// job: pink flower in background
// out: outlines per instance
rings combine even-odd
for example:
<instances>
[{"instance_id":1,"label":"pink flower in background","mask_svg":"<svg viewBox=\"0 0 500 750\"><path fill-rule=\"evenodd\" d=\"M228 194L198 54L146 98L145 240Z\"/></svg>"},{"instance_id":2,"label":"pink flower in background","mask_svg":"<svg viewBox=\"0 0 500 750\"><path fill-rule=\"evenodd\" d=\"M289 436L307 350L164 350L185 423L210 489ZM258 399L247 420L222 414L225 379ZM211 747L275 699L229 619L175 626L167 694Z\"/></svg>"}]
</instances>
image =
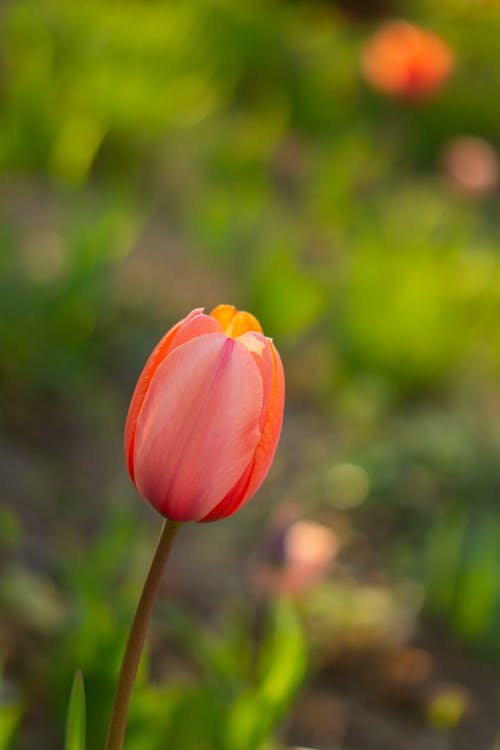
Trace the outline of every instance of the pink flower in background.
<instances>
[{"instance_id":1,"label":"pink flower in background","mask_svg":"<svg viewBox=\"0 0 500 750\"><path fill-rule=\"evenodd\" d=\"M284 547L285 555L284 588L289 591L296 593L308 589L327 575L332 562L337 554L339 545L338 539L332 530L324 525L316 522L303 520L295 522L289 529L286 535Z\"/></svg>"},{"instance_id":2,"label":"pink flower in background","mask_svg":"<svg viewBox=\"0 0 500 750\"><path fill-rule=\"evenodd\" d=\"M487 195L497 189L500 179L500 166L498 156L493 147L486 141L478 137L465 135L454 138L447 144L442 154L442 164L445 175L453 187L462 193L474 197L481 197Z\"/></svg>"},{"instance_id":3,"label":"pink flower in background","mask_svg":"<svg viewBox=\"0 0 500 750\"><path fill-rule=\"evenodd\" d=\"M365 80L375 89L389 95L415 101L426 99L439 90L454 68L454 55L447 43L436 34L404 21L389 21L380 30L373 35L363 49L361 60L361 68Z\"/></svg>"},{"instance_id":4,"label":"pink flower in background","mask_svg":"<svg viewBox=\"0 0 500 750\"><path fill-rule=\"evenodd\" d=\"M260 593L269 594L284 592L294 595L301 595L306 593L313 587L327 577L340 548L341 542L336 532L329 526L313 521L299 519L299 508L294 502L286 502L277 508L258 554L257 563L253 572L253 581L256 588Z\"/></svg>"},{"instance_id":5,"label":"pink flower in background","mask_svg":"<svg viewBox=\"0 0 500 750\"><path fill-rule=\"evenodd\" d=\"M218 305L209 316L197 308L167 332L151 354L139 379L130 405L125 431L125 457L130 475L140 494L164 516L174 521L208 521L228 517L250 499L261 485L271 465L281 431L284 403L284 377L280 357L271 339L265 337L256 318L229 305Z\"/></svg>"}]
</instances>

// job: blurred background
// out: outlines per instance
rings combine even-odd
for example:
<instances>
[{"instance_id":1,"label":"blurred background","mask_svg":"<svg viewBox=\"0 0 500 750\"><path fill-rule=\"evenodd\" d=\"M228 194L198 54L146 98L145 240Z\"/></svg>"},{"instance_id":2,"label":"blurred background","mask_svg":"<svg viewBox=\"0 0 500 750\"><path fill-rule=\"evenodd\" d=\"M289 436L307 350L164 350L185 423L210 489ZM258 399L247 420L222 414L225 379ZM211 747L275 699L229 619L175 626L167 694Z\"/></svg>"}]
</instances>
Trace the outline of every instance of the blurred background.
<instances>
[{"instance_id":1,"label":"blurred background","mask_svg":"<svg viewBox=\"0 0 500 750\"><path fill-rule=\"evenodd\" d=\"M500 630L500 250L499 246L500 4L497 0L272 0L88 1L18 0L2 4L0 30L0 560L1 750L60 748L73 671L81 666L87 687L89 750L102 747L124 640L161 519L136 496L122 462L122 430L134 383L150 350L166 329L193 308L228 302L255 313L282 353L287 379L287 413L276 463L262 491L241 513L219 524L190 526L183 531L167 574L134 700L126 746L132 750L274 750L296 746L332 750L498 750Z\"/></svg>"}]
</instances>

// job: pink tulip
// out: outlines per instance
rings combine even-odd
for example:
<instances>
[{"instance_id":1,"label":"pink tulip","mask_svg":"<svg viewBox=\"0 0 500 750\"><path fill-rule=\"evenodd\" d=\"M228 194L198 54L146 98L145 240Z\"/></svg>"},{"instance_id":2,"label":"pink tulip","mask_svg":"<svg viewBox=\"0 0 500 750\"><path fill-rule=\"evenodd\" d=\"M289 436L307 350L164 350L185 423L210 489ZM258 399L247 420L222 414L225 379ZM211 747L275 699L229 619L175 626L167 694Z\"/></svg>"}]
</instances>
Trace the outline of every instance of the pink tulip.
<instances>
[{"instance_id":1,"label":"pink tulip","mask_svg":"<svg viewBox=\"0 0 500 750\"><path fill-rule=\"evenodd\" d=\"M272 463L281 428L284 402L284 376L280 357L271 339L265 337L256 318L229 305L218 305L209 316L198 308L170 329L153 351L139 379L130 405L125 431L125 456L130 476L140 494L154 505L161 514L174 521L212 521L231 515L254 495L262 483Z\"/></svg>"}]
</instances>

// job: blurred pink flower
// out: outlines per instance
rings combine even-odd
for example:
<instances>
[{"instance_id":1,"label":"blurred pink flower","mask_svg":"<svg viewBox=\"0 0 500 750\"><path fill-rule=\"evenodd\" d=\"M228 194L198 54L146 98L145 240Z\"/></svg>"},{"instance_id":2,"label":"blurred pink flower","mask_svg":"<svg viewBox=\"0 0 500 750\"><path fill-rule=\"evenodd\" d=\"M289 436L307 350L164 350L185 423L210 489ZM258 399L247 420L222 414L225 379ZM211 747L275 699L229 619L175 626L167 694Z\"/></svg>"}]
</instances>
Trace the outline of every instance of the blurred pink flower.
<instances>
[{"instance_id":1,"label":"blurred pink flower","mask_svg":"<svg viewBox=\"0 0 500 750\"><path fill-rule=\"evenodd\" d=\"M460 136L449 142L442 155L442 163L445 174L454 187L464 193L474 196L482 196L491 192L496 189L499 183L500 169L498 156L492 146L483 139L472 136Z\"/></svg>"},{"instance_id":2,"label":"blurred pink flower","mask_svg":"<svg viewBox=\"0 0 500 750\"><path fill-rule=\"evenodd\" d=\"M337 537L331 529L319 523L310 521L298 521L289 528L285 538L284 550L285 554L285 566L283 574L283 587L290 592L299 592L308 588L326 576L337 553L339 545Z\"/></svg>"},{"instance_id":3,"label":"blurred pink flower","mask_svg":"<svg viewBox=\"0 0 500 750\"><path fill-rule=\"evenodd\" d=\"M279 591L294 594L302 594L327 575L340 546L338 538L334 531L326 526L317 522L297 520L297 509L295 505L286 502L276 513L264 547L264 562L259 562L254 573L254 580L257 588L267 592Z\"/></svg>"}]
</instances>

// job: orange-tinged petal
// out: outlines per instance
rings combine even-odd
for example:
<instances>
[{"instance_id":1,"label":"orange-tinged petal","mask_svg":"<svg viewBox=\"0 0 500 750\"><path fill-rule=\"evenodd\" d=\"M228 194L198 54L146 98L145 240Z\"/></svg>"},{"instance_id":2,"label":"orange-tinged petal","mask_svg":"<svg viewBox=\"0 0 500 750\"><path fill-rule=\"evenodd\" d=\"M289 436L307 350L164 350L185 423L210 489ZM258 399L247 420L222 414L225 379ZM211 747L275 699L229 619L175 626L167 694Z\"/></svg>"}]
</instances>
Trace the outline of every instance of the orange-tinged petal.
<instances>
[{"instance_id":1,"label":"orange-tinged petal","mask_svg":"<svg viewBox=\"0 0 500 750\"><path fill-rule=\"evenodd\" d=\"M209 315L219 321L225 334L234 338L242 335L247 332L254 332L263 333L261 325L255 316L245 311L238 311L234 306L228 305L218 305Z\"/></svg>"},{"instance_id":2,"label":"orange-tinged petal","mask_svg":"<svg viewBox=\"0 0 500 750\"><path fill-rule=\"evenodd\" d=\"M204 522L209 522L225 518L233 514L238 508L242 506L245 500L248 496L248 491L254 470L255 466L255 460L253 456L252 458L238 481L221 501L206 515L200 520Z\"/></svg>"},{"instance_id":3,"label":"orange-tinged petal","mask_svg":"<svg viewBox=\"0 0 500 750\"><path fill-rule=\"evenodd\" d=\"M231 322L226 331L226 335L236 338L248 332L264 333L257 318L250 313L243 311L238 311Z\"/></svg>"},{"instance_id":4,"label":"orange-tinged petal","mask_svg":"<svg viewBox=\"0 0 500 750\"><path fill-rule=\"evenodd\" d=\"M163 514L176 521L199 520L205 517L238 482L251 461L261 437L258 421L263 397L262 377L253 357L241 343L218 333L193 338L172 351L157 369L148 389L137 423L134 451L135 483L142 496L147 499Z\"/></svg>"},{"instance_id":5,"label":"orange-tinged petal","mask_svg":"<svg viewBox=\"0 0 500 750\"><path fill-rule=\"evenodd\" d=\"M225 332L231 322L236 314L238 310L232 305L224 304L220 304L213 309L210 313L210 316L218 320L222 327L222 330Z\"/></svg>"},{"instance_id":6,"label":"orange-tinged petal","mask_svg":"<svg viewBox=\"0 0 500 750\"><path fill-rule=\"evenodd\" d=\"M284 406L284 374L280 357L271 339L266 338L273 361L273 376L269 400L269 405L263 430L252 459L246 467L239 480L218 505L203 517L203 521L219 520L232 514L248 501L260 487L268 472L275 454L281 430Z\"/></svg>"}]
</instances>

